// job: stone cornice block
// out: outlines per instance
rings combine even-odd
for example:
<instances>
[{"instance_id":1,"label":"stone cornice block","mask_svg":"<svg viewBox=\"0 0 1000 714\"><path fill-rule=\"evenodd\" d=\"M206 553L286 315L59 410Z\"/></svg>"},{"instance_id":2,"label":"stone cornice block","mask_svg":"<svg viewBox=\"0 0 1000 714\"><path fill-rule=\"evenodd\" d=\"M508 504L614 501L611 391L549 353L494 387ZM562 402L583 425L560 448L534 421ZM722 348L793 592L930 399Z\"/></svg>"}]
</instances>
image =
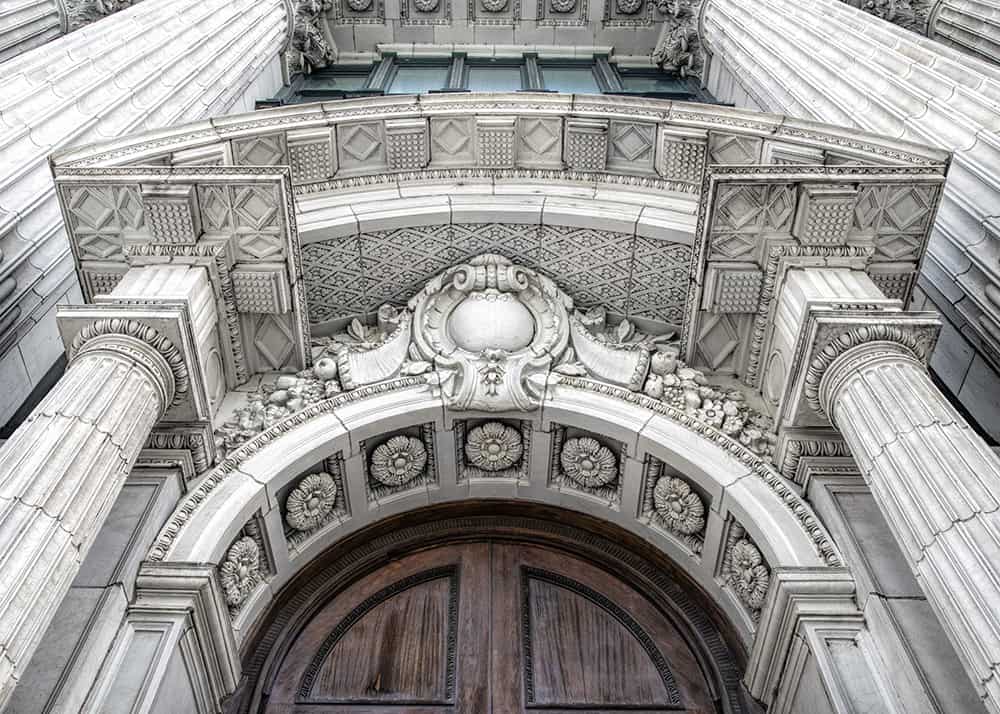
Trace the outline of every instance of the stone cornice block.
<instances>
[{"instance_id":1,"label":"stone cornice block","mask_svg":"<svg viewBox=\"0 0 1000 714\"><path fill-rule=\"evenodd\" d=\"M658 133L658 145L656 167L659 174L664 178L678 180L700 185L704 171L708 141L708 132L703 129L676 128L660 125Z\"/></svg>"},{"instance_id":2,"label":"stone cornice block","mask_svg":"<svg viewBox=\"0 0 1000 714\"><path fill-rule=\"evenodd\" d=\"M791 233L804 245L841 245L845 243L849 232L853 224L854 209L858 194L857 190L851 187L840 185L825 185L803 184L799 187L798 206Z\"/></svg>"},{"instance_id":3,"label":"stone cornice block","mask_svg":"<svg viewBox=\"0 0 1000 714\"><path fill-rule=\"evenodd\" d=\"M129 611L131 617L161 618L165 616L181 616L189 620L197 635L199 662L212 688L213 700L219 702L234 691L241 675L241 665L228 611L214 566L205 564L169 563L143 563L136 579L136 598Z\"/></svg>"},{"instance_id":4,"label":"stone cornice block","mask_svg":"<svg viewBox=\"0 0 1000 714\"><path fill-rule=\"evenodd\" d=\"M143 186L141 192L145 223L150 232L153 242L175 244L195 244L201 235L202 227L195 186L164 184L165 185Z\"/></svg>"},{"instance_id":5,"label":"stone cornice block","mask_svg":"<svg viewBox=\"0 0 1000 714\"><path fill-rule=\"evenodd\" d=\"M916 360L926 362L935 345L941 325L937 312L906 312L878 309L878 306L850 305L846 309L810 308L800 332L786 387L775 418L779 426L828 427L830 422L819 401L819 386L826 369L833 361L852 348L866 343L885 342L902 348Z\"/></svg>"},{"instance_id":6,"label":"stone cornice block","mask_svg":"<svg viewBox=\"0 0 1000 714\"><path fill-rule=\"evenodd\" d=\"M775 568L772 572L768 596L762 611L744 681L753 696L768 705L772 702L785 669L787 656L794 638L805 623L832 627L851 625L860 629L863 625L863 618L854 601L855 583L847 568Z\"/></svg>"},{"instance_id":7,"label":"stone cornice block","mask_svg":"<svg viewBox=\"0 0 1000 714\"><path fill-rule=\"evenodd\" d=\"M385 126L388 148L388 160L390 168L397 170L408 170L425 168L430 160L427 118L408 118L406 119L385 120Z\"/></svg>"},{"instance_id":8,"label":"stone cornice block","mask_svg":"<svg viewBox=\"0 0 1000 714\"><path fill-rule=\"evenodd\" d=\"M184 422L205 421L210 418L209 400L197 354L196 343L186 305L182 302L135 305L111 303L92 305L65 305L59 307L57 315L60 334L67 351L68 358L72 360L78 348L74 346L75 339L82 330L96 323L108 323L110 333L118 334L117 326L132 322L153 328L161 336L169 340L182 362L182 369L186 370L187 386L183 389L178 385L173 403L166 411L161 420L167 422Z\"/></svg>"},{"instance_id":9,"label":"stone cornice block","mask_svg":"<svg viewBox=\"0 0 1000 714\"><path fill-rule=\"evenodd\" d=\"M564 151L564 162L568 168L584 171L602 171L606 168L607 160L608 134L608 121L595 119L567 118L565 122Z\"/></svg>"},{"instance_id":10,"label":"stone cornice block","mask_svg":"<svg viewBox=\"0 0 1000 714\"><path fill-rule=\"evenodd\" d=\"M338 169L333 138L334 130L328 126L315 129L302 129L287 132L287 148L293 183L304 183L326 179L335 174Z\"/></svg>"}]
</instances>

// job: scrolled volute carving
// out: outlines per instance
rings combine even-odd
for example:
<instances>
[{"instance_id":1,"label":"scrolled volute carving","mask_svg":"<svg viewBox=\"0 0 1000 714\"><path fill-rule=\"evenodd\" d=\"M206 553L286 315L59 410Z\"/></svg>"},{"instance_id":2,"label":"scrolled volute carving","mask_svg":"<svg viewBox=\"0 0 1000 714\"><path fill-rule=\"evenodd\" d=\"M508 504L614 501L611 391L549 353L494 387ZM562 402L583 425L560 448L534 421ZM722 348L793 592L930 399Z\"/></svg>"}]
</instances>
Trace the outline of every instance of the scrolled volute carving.
<instances>
[{"instance_id":1,"label":"scrolled volute carving","mask_svg":"<svg viewBox=\"0 0 1000 714\"><path fill-rule=\"evenodd\" d=\"M409 308L413 315L413 340L410 359L435 367L427 376L428 382L454 410L475 409L492 412L509 410L528 411L537 408L550 378L549 368L566 350L569 340L568 312L573 302L552 280L534 271L516 265L502 255L484 254L443 272L428 282L423 291L409 301Z\"/></svg>"}]
</instances>

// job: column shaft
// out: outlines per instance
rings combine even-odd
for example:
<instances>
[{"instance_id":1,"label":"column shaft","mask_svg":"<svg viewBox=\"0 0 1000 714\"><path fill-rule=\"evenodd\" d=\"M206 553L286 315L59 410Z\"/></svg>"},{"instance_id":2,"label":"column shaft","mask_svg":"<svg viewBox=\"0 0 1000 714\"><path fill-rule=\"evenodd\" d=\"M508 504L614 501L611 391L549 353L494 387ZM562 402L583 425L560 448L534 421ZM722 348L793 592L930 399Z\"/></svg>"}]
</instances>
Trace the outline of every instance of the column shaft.
<instances>
[{"instance_id":1,"label":"column shaft","mask_svg":"<svg viewBox=\"0 0 1000 714\"><path fill-rule=\"evenodd\" d=\"M77 572L148 435L173 393L173 379L167 362L150 345L131 337L111 335L97 337L87 343L70 365L65 375L0 451L0 711L4 706Z\"/></svg>"},{"instance_id":2,"label":"column shaft","mask_svg":"<svg viewBox=\"0 0 1000 714\"><path fill-rule=\"evenodd\" d=\"M930 19L927 32L927 36L987 61L1000 64L1000 3L995 0L941 0Z\"/></svg>"},{"instance_id":3,"label":"column shaft","mask_svg":"<svg viewBox=\"0 0 1000 714\"><path fill-rule=\"evenodd\" d=\"M989 711L1000 712L1000 685L996 674L1000 663L1000 461L937 390L924 367L903 349L890 343L875 342L852 348L832 363L822 380L821 393L825 408L848 444L887 521Z\"/></svg>"},{"instance_id":4,"label":"column shaft","mask_svg":"<svg viewBox=\"0 0 1000 714\"><path fill-rule=\"evenodd\" d=\"M39 46L59 36L62 32L57 2L53 0L0 0L0 63L12 58L26 51Z\"/></svg>"}]
</instances>

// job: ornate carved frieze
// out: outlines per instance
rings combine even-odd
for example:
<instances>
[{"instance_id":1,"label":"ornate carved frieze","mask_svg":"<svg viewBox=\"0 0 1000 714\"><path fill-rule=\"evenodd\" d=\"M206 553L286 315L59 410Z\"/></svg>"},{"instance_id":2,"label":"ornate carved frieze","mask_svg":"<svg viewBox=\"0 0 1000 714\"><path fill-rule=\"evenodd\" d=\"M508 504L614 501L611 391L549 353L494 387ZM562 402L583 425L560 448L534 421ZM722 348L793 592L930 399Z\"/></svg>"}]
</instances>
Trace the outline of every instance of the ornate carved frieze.
<instances>
[{"instance_id":1,"label":"ornate carved frieze","mask_svg":"<svg viewBox=\"0 0 1000 714\"><path fill-rule=\"evenodd\" d=\"M58 171L57 191L65 213L71 248L82 276L87 300L104 291L131 266L168 263L205 266L217 303L222 305L220 339L225 383L232 387L245 381L255 371L304 367L309 330L305 315L305 286L293 277L301 272L288 170L280 168L194 166L183 169L155 167ZM288 164L285 133L232 139L235 161Z\"/></svg>"},{"instance_id":2,"label":"ornate carved frieze","mask_svg":"<svg viewBox=\"0 0 1000 714\"><path fill-rule=\"evenodd\" d=\"M62 16L63 32L71 32L102 18L132 6L134 0L59 0L58 5Z\"/></svg>"},{"instance_id":3,"label":"ornate carved frieze","mask_svg":"<svg viewBox=\"0 0 1000 714\"><path fill-rule=\"evenodd\" d=\"M564 159L566 166L574 170L589 171L603 171L607 164L608 130L608 122L603 120L567 118L565 122L564 143Z\"/></svg>"},{"instance_id":4,"label":"ornate carved frieze","mask_svg":"<svg viewBox=\"0 0 1000 714\"><path fill-rule=\"evenodd\" d=\"M657 0L656 5L658 19L662 19L661 31L656 45L652 53L652 61L664 71L675 73L681 77L701 76L704 63L704 53L698 33L698 18L702 0Z\"/></svg>"},{"instance_id":5,"label":"ornate carved frieze","mask_svg":"<svg viewBox=\"0 0 1000 714\"><path fill-rule=\"evenodd\" d=\"M287 137L288 164L290 165L293 183L307 183L327 179L337 171L336 155L333 149L334 131L328 127L322 129L289 131Z\"/></svg>"},{"instance_id":6,"label":"ornate carved frieze","mask_svg":"<svg viewBox=\"0 0 1000 714\"><path fill-rule=\"evenodd\" d=\"M389 168L396 170L405 170L420 169L427 166L430 156L427 120L423 118L413 119L386 120L385 125L387 141Z\"/></svg>"},{"instance_id":7,"label":"ornate carved frieze","mask_svg":"<svg viewBox=\"0 0 1000 714\"><path fill-rule=\"evenodd\" d=\"M313 69L323 68L335 61L337 57L337 49L324 28L324 16L333 6L333 0L295 0L295 11L289 62L292 69L307 72Z\"/></svg>"}]
</instances>

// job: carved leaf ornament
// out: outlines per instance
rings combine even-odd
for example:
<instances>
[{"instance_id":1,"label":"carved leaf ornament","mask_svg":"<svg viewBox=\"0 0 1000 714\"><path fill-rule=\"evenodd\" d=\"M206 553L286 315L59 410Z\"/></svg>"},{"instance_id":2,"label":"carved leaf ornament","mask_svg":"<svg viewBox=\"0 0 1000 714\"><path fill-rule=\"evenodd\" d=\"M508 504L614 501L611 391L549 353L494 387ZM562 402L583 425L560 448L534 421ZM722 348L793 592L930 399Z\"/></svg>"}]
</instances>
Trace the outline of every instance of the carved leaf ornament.
<instances>
[{"instance_id":1,"label":"carved leaf ornament","mask_svg":"<svg viewBox=\"0 0 1000 714\"><path fill-rule=\"evenodd\" d=\"M704 505L701 499L684 480L675 477L663 476L657 482L654 488L653 499L655 510L664 520L670 531L683 535L694 535L705 529Z\"/></svg>"},{"instance_id":2,"label":"carved leaf ornament","mask_svg":"<svg viewBox=\"0 0 1000 714\"><path fill-rule=\"evenodd\" d=\"M335 506L337 491L337 484L329 473L320 472L306 476L289 495L286 504L286 522L294 529L300 531L310 531L322 525Z\"/></svg>"},{"instance_id":3,"label":"carved leaf ornament","mask_svg":"<svg viewBox=\"0 0 1000 714\"><path fill-rule=\"evenodd\" d=\"M371 458L370 473L372 478L383 485L393 487L403 485L418 477L424 470L427 464L427 452L423 443L417 438L401 435L393 437L375 449Z\"/></svg>"},{"instance_id":4,"label":"carved leaf ornament","mask_svg":"<svg viewBox=\"0 0 1000 714\"><path fill-rule=\"evenodd\" d=\"M580 437L567 440L562 449L560 460L565 476L583 487L596 488L607 485L615 480L618 474L616 458L610 450L591 437Z\"/></svg>"},{"instance_id":5,"label":"carved leaf ornament","mask_svg":"<svg viewBox=\"0 0 1000 714\"><path fill-rule=\"evenodd\" d=\"M495 472L511 467L520 460L523 450L521 435L515 428L498 422L489 422L476 427L469 432L465 447L466 456L473 465L485 471Z\"/></svg>"},{"instance_id":6,"label":"carved leaf ornament","mask_svg":"<svg viewBox=\"0 0 1000 714\"><path fill-rule=\"evenodd\" d=\"M250 537L239 538L229 549L225 561L220 567L220 581L223 588L227 604L233 607L239 607L262 580L259 549L257 543Z\"/></svg>"}]
</instances>

